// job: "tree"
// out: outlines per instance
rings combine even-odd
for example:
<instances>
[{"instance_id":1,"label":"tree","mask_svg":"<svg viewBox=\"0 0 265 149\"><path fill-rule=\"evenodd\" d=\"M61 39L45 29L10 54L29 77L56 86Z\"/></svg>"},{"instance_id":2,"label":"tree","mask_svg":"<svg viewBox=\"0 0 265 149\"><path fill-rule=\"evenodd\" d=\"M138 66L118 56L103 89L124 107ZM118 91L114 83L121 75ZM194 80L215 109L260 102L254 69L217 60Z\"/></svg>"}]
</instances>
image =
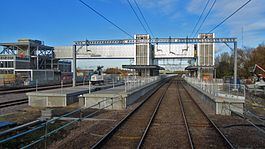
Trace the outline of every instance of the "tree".
<instances>
[{"instance_id":1,"label":"tree","mask_svg":"<svg viewBox=\"0 0 265 149\"><path fill-rule=\"evenodd\" d=\"M232 56L227 52L223 53L220 56L216 57L215 61L216 69L216 74L217 78L222 78L226 76L232 76L233 74L233 65Z\"/></svg>"},{"instance_id":2,"label":"tree","mask_svg":"<svg viewBox=\"0 0 265 149\"><path fill-rule=\"evenodd\" d=\"M249 62L250 62L251 49L238 49L238 74L239 78L247 78L251 76L251 74L249 70L249 67L251 67Z\"/></svg>"},{"instance_id":3,"label":"tree","mask_svg":"<svg viewBox=\"0 0 265 149\"><path fill-rule=\"evenodd\" d=\"M265 45L259 45L258 47L252 50L250 58L250 63L253 67L256 63L257 64L264 68L265 64Z\"/></svg>"},{"instance_id":4,"label":"tree","mask_svg":"<svg viewBox=\"0 0 265 149\"><path fill-rule=\"evenodd\" d=\"M238 51L238 74L239 78L243 78L246 79L252 76L250 69L254 67L255 64L257 64L262 67L265 68L265 45L263 44L262 44L257 47L252 49L237 49ZM227 52L223 53L219 56L216 57L215 62L216 70L216 74L218 78L222 78L226 76L233 76L234 56L229 54L230 53Z\"/></svg>"}]
</instances>

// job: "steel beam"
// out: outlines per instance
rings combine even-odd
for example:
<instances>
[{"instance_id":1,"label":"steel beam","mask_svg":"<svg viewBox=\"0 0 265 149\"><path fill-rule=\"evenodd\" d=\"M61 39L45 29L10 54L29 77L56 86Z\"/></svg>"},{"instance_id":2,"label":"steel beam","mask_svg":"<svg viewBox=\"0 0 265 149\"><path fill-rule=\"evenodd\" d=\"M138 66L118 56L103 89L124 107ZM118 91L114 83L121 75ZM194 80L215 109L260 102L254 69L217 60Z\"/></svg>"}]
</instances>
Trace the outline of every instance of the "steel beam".
<instances>
[{"instance_id":1,"label":"steel beam","mask_svg":"<svg viewBox=\"0 0 265 149\"><path fill-rule=\"evenodd\" d=\"M153 39L146 40L142 39L129 39L111 40L95 40L87 41L89 40L81 41L74 41L74 42L77 46L81 46L98 45L105 45L122 44L126 44L145 43L183 43L187 43L185 44L192 43L229 43L233 43L237 41L237 39L235 38L155 38Z\"/></svg>"}]
</instances>

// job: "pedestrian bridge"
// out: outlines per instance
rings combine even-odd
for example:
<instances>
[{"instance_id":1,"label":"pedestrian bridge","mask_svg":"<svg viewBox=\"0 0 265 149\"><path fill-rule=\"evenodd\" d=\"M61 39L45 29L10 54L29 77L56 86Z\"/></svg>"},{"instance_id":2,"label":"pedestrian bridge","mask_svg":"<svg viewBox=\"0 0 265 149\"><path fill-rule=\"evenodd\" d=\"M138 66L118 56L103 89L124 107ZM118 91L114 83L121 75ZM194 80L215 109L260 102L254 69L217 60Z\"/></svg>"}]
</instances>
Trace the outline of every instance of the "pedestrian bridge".
<instances>
[{"instance_id":1,"label":"pedestrian bridge","mask_svg":"<svg viewBox=\"0 0 265 149\"><path fill-rule=\"evenodd\" d=\"M135 51L135 44L128 44L124 45L96 45L82 46L78 46L76 47L77 51L76 50L76 55L78 59L134 59ZM176 58L193 58L194 56L194 44L157 44L153 46L152 51L155 59ZM72 59L73 55L73 51L72 46L58 46L54 48L54 50L56 58L63 59Z\"/></svg>"}]
</instances>

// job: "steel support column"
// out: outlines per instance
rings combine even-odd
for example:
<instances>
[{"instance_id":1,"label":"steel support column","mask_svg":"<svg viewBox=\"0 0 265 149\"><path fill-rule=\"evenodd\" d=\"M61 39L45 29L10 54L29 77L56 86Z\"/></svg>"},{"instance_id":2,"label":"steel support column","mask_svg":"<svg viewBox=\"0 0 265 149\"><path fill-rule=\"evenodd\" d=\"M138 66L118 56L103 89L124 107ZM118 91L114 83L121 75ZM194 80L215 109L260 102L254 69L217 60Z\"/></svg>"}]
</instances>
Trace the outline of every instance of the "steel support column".
<instances>
[{"instance_id":1,"label":"steel support column","mask_svg":"<svg viewBox=\"0 0 265 149\"><path fill-rule=\"evenodd\" d=\"M236 86L237 82L237 42L234 42L234 80L235 90L237 86L237 84Z\"/></svg>"},{"instance_id":2,"label":"steel support column","mask_svg":"<svg viewBox=\"0 0 265 149\"><path fill-rule=\"evenodd\" d=\"M73 45L73 67L72 65L73 69L73 79L72 77L73 87L77 86L76 85L76 45Z\"/></svg>"},{"instance_id":3,"label":"steel support column","mask_svg":"<svg viewBox=\"0 0 265 149\"><path fill-rule=\"evenodd\" d=\"M39 46L37 46L36 55L37 58L36 59L37 62L36 63L37 71L39 68Z\"/></svg>"}]
</instances>

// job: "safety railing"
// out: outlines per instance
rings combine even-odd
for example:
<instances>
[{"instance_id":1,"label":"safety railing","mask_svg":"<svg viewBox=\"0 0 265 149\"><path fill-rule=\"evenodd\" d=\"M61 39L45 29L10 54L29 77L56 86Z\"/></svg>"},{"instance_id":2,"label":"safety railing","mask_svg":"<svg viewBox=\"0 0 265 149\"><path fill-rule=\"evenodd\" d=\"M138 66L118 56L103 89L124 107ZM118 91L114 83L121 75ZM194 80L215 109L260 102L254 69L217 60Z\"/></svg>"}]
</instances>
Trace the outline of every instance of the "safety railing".
<instances>
[{"instance_id":1,"label":"safety railing","mask_svg":"<svg viewBox=\"0 0 265 149\"><path fill-rule=\"evenodd\" d=\"M226 97L232 99L240 99L244 100L246 96L246 90L244 85L236 84L223 83L220 81L208 81L208 82L200 80L196 78L185 77L185 79L188 83L193 85L194 86L207 93L213 95L211 96Z\"/></svg>"},{"instance_id":2,"label":"safety railing","mask_svg":"<svg viewBox=\"0 0 265 149\"><path fill-rule=\"evenodd\" d=\"M0 141L0 147L1 147L5 144L3 143L7 143L10 141L17 139L26 135L29 135L33 133L40 132L44 132L43 135L42 135L38 137L28 144L20 148L23 148L21 149L29 148L43 141L44 141L45 145L44 148L47 148L47 138L51 136L63 129L77 122L79 122L86 118L92 117L94 115L104 109L111 107L113 108L114 103L118 102L121 100L119 99L107 98L89 107L84 108L82 107L58 117L48 120L38 125L33 128L8 137L1 140ZM72 115L76 116L72 119L71 119L62 125L51 130L48 128L54 128L50 126L52 126L63 119L64 118L70 118L68 117ZM94 108L96 107L98 108L94 111L84 116L83 113L85 109L90 108ZM105 104L108 103L110 104Z\"/></svg>"},{"instance_id":3,"label":"safety railing","mask_svg":"<svg viewBox=\"0 0 265 149\"><path fill-rule=\"evenodd\" d=\"M131 91L139 88L148 84L150 84L159 80L161 80L161 76L144 77L131 76L127 77L126 77L124 82L125 82L124 88L125 92Z\"/></svg>"}]
</instances>

